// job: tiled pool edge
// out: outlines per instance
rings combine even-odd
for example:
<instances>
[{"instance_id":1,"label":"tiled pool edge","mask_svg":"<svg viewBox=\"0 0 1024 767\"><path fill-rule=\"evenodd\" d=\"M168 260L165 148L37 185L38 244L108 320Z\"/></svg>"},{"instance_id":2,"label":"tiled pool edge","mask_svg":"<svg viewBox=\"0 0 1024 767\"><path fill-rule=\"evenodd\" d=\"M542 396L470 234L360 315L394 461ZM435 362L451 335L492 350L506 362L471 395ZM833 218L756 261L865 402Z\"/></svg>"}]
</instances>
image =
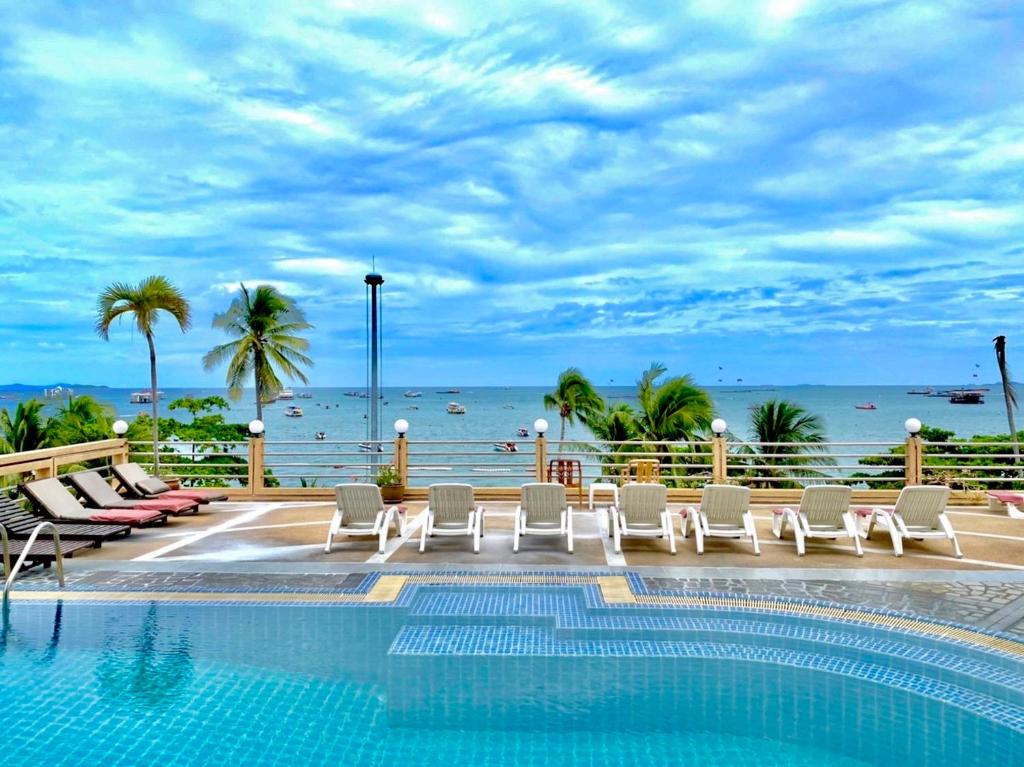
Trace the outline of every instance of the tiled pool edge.
<instances>
[{"instance_id":1,"label":"tiled pool edge","mask_svg":"<svg viewBox=\"0 0 1024 767\"><path fill-rule=\"evenodd\" d=\"M697 609L717 611L740 610L757 613L796 616L885 629L945 640L1015 658L1024 658L1024 642L1010 634L890 609L845 605L811 598L741 595L711 591L651 591L638 571L600 570L589 571L483 571L449 570L430 573L410 568L367 571L357 587L320 592L192 589L179 591L141 590L14 590L12 602L64 601L97 603L158 602L204 604L244 604L249 603L397 607L406 605L420 586L535 587L581 587L600 602L590 606L611 609Z\"/></svg>"}]
</instances>

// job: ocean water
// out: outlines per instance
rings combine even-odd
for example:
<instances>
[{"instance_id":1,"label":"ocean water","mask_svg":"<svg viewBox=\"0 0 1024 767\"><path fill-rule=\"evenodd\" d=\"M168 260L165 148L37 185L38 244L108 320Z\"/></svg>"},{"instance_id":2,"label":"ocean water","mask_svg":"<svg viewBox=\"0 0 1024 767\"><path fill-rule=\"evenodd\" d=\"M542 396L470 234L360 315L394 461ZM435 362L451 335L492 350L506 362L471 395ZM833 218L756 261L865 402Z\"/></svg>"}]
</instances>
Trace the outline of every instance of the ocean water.
<instances>
[{"instance_id":1,"label":"ocean water","mask_svg":"<svg viewBox=\"0 0 1024 767\"><path fill-rule=\"evenodd\" d=\"M750 438L749 411L751 407L770 398L791 400L823 418L830 441L898 442L905 437L903 422L913 416L927 424L953 430L959 436L1007 433L1007 426L1001 391L994 386L982 405L951 405L946 399L907 394L907 386L793 386L748 388L708 387L718 414L727 420L731 432L740 438ZM558 438L558 413L543 410L542 399L549 387L466 387L456 394L443 391L443 387L420 388L420 398L405 398L405 388L384 387L382 403L382 438L393 437L392 423L402 417L410 423L410 440L515 440L517 427L525 426L533 433L533 421L543 416L551 425L549 437ZM345 396L344 388L295 389L310 393L313 398L274 402L263 410L268 440L310 440L320 430L332 441L363 440L369 436L367 414L369 399ZM111 405L119 416L130 419L149 406L130 404L131 389L79 389ZM167 388L160 405L163 413L185 421L190 417L186 411L167 412L167 405L178 396L224 395L223 389ZM249 395L225 413L228 421L247 422L256 416L254 399ZM631 387L602 387L600 391L608 400L635 402L635 388ZM0 405L10 407L21 399L41 395L42 391L5 395ZM584 439L591 435L579 424L567 428L567 438ZM454 401L466 406L466 415L448 415L446 405ZM285 417L285 408L293 403L305 411L302 418ZM872 411L856 410L855 404L874 402L878 408Z\"/></svg>"},{"instance_id":2,"label":"ocean water","mask_svg":"<svg viewBox=\"0 0 1024 767\"><path fill-rule=\"evenodd\" d=\"M860 651L866 631L762 616L690 614L700 625L670 629L673 612L617 611L613 629L567 592L509 590L421 589L406 607L129 604L13 604L10 624L0 635L0 720L6 757L11 764L208 765L420 765L432 767L539 765L634 765L854 767L926 764L936 767L1019 763L1024 748L1020 720L1019 662L968 656L955 648L878 632L886 652ZM464 616L451 607L484 597L491 611ZM782 636L768 641L758 627L774 621ZM492 637L469 648L447 637ZM551 612L564 613L559 621L580 627L553 629Z\"/></svg>"}]
</instances>

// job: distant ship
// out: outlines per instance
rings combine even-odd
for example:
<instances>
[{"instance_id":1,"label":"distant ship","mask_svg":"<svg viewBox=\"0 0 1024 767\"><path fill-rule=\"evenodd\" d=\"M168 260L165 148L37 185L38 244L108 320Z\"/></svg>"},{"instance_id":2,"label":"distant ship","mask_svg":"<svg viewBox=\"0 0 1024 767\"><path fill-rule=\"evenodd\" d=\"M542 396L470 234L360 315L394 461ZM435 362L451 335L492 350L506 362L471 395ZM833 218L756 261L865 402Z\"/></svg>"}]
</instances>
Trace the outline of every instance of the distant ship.
<instances>
[{"instance_id":1,"label":"distant ship","mask_svg":"<svg viewBox=\"0 0 1024 767\"><path fill-rule=\"evenodd\" d=\"M868 402L855 405L854 407L859 410L871 410L869 411L877 410L877 405L872 402Z\"/></svg>"},{"instance_id":2,"label":"distant ship","mask_svg":"<svg viewBox=\"0 0 1024 767\"><path fill-rule=\"evenodd\" d=\"M61 399L74 396L74 389L72 388L60 386L44 389L44 397L48 399Z\"/></svg>"},{"instance_id":3,"label":"distant ship","mask_svg":"<svg viewBox=\"0 0 1024 767\"><path fill-rule=\"evenodd\" d=\"M457 394L461 393L461 390L457 388L452 388L450 389L436 392L436 393L447 394Z\"/></svg>"},{"instance_id":4,"label":"distant ship","mask_svg":"<svg viewBox=\"0 0 1024 767\"><path fill-rule=\"evenodd\" d=\"M130 396L130 402L133 404L148 404L153 402L153 395L152 390L145 390L143 391L132 392ZM157 398L159 399L164 396L164 391L157 391Z\"/></svg>"},{"instance_id":5,"label":"distant ship","mask_svg":"<svg viewBox=\"0 0 1024 767\"><path fill-rule=\"evenodd\" d=\"M291 400L295 398L294 390L289 389L282 389L277 396L277 400Z\"/></svg>"},{"instance_id":6,"label":"distant ship","mask_svg":"<svg viewBox=\"0 0 1024 767\"><path fill-rule=\"evenodd\" d=\"M934 394L935 390L933 387L928 387L924 389L912 389L907 391L906 393L912 395L930 395Z\"/></svg>"},{"instance_id":7,"label":"distant ship","mask_svg":"<svg viewBox=\"0 0 1024 767\"><path fill-rule=\"evenodd\" d=\"M422 392L409 390L405 392L403 396L407 398L417 398L422 397Z\"/></svg>"},{"instance_id":8,"label":"distant ship","mask_svg":"<svg viewBox=\"0 0 1024 767\"><path fill-rule=\"evenodd\" d=\"M303 417L304 414L302 408L295 406L290 406L285 409L284 414L287 417Z\"/></svg>"},{"instance_id":9,"label":"distant ship","mask_svg":"<svg viewBox=\"0 0 1024 767\"><path fill-rule=\"evenodd\" d=\"M949 402L952 404L958 404L971 405L984 404L983 390L956 390L949 392Z\"/></svg>"},{"instance_id":10,"label":"distant ship","mask_svg":"<svg viewBox=\"0 0 1024 767\"><path fill-rule=\"evenodd\" d=\"M297 395L297 396L302 399L312 399L313 397L312 393L306 392L302 392Z\"/></svg>"},{"instance_id":11,"label":"distant ship","mask_svg":"<svg viewBox=\"0 0 1024 767\"><path fill-rule=\"evenodd\" d=\"M452 402L447 405L446 413L450 414L461 415L466 414L466 408L462 405L456 402Z\"/></svg>"}]
</instances>

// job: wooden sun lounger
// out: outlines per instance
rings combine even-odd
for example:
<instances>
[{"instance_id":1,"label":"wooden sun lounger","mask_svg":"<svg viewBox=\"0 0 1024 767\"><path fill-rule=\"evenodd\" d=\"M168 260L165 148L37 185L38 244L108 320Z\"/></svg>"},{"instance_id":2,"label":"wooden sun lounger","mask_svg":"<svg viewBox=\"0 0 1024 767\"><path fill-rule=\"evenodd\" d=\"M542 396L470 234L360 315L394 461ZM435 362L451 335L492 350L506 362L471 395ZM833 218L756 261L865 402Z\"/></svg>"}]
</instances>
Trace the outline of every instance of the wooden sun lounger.
<instances>
[{"instance_id":1,"label":"wooden sun lounger","mask_svg":"<svg viewBox=\"0 0 1024 767\"><path fill-rule=\"evenodd\" d=\"M0 525L5 526L11 539L26 539L40 522L47 521L56 523L62 543L66 540L82 540L92 542L98 547L104 542L127 536L131 533L131 528L126 525L98 523L59 522L51 519L38 516L24 509L18 501L4 498L0 500Z\"/></svg>"}]
</instances>

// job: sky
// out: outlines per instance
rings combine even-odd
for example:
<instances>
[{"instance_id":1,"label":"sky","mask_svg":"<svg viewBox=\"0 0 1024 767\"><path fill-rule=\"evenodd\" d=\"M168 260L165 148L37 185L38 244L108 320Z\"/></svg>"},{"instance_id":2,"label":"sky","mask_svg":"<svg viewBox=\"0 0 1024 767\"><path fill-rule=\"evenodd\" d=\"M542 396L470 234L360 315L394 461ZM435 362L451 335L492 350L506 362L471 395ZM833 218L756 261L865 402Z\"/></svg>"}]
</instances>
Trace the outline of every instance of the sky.
<instances>
[{"instance_id":1,"label":"sky","mask_svg":"<svg viewBox=\"0 0 1024 767\"><path fill-rule=\"evenodd\" d=\"M386 2L0 2L0 382L74 382L138 387L149 383L146 343L125 324L103 341L93 332L96 296L107 283L162 273L177 284L193 303L194 327L185 336L168 320L157 327L162 385L217 385L224 373L202 371L202 353L225 339L209 324L241 284L271 283L296 300L310 318L314 385L353 385L365 380L365 273L373 266L383 274L384 384L546 385L571 364L599 383L632 381L653 359L703 382L882 384L967 382L979 363L982 380L997 380L990 339L1006 333L1011 363L1024 370L1024 9L1016 0L692 0L688 2Z\"/></svg>"}]
</instances>

